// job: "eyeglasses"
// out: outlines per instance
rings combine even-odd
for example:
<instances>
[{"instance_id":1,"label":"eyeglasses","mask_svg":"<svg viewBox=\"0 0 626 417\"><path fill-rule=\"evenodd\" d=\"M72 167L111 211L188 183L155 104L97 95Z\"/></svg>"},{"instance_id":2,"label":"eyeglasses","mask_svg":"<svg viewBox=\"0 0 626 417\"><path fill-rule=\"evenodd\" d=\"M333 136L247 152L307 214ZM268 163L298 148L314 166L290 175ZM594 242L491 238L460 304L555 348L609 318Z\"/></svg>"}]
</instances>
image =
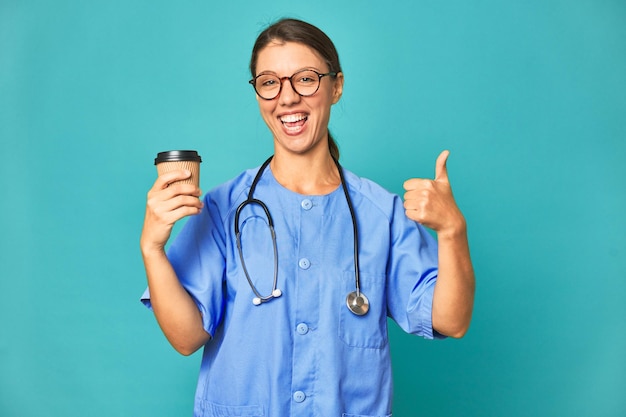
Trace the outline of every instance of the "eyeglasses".
<instances>
[{"instance_id":1,"label":"eyeglasses","mask_svg":"<svg viewBox=\"0 0 626 417\"><path fill-rule=\"evenodd\" d=\"M296 72L290 77L279 77L273 74L261 74L249 81L254 88L259 97L265 100L272 100L277 97L281 93L284 80L289 80L294 91L301 96L306 97L311 96L317 92L322 78L326 76L337 76L336 72L330 72L322 74L313 70L308 69Z\"/></svg>"}]
</instances>

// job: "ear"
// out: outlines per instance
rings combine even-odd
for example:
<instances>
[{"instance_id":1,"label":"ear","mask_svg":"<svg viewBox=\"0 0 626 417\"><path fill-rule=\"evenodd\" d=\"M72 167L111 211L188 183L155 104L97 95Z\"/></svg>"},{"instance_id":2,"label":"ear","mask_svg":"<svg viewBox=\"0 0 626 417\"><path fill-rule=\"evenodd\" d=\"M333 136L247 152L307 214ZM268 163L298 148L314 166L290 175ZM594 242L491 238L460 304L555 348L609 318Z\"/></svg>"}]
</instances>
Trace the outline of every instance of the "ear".
<instances>
[{"instance_id":1,"label":"ear","mask_svg":"<svg viewBox=\"0 0 626 417\"><path fill-rule=\"evenodd\" d=\"M333 88L333 104L335 104L340 100L343 91L344 77L342 72L339 72L335 77Z\"/></svg>"}]
</instances>

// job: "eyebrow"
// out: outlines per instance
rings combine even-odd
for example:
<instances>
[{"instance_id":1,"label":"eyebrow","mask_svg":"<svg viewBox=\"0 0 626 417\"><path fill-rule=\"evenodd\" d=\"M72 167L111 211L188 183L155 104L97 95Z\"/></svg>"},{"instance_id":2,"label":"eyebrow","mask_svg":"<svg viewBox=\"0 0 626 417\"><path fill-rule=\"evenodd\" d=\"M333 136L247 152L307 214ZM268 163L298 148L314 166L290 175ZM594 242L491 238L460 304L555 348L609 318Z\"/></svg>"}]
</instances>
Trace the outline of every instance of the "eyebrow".
<instances>
[{"instance_id":1,"label":"eyebrow","mask_svg":"<svg viewBox=\"0 0 626 417\"><path fill-rule=\"evenodd\" d=\"M316 67L312 66L307 66L309 67L303 67L293 72L292 75L302 71L309 70L311 70L322 73L323 71ZM256 76L269 74L279 76L276 72L268 70L258 72Z\"/></svg>"}]
</instances>

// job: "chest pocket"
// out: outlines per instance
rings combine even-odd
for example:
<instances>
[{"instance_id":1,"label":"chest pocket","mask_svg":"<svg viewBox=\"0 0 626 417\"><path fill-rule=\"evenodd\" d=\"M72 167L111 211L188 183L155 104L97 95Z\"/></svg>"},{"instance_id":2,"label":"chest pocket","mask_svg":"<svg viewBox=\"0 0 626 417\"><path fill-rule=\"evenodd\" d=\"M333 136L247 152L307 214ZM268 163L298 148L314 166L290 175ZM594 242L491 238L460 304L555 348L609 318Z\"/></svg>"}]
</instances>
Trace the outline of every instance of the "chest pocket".
<instances>
[{"instance_id":1,"label":"chest pocket","mask_svg":"<svg viewBox=\"0 0 626 417\"><path fill-rule=\"evenodd\" d=\"M261 417L265 415L261 406L232 406L222 405L206 401L201 402L201 417Z\"/></svg>"},{"instance_id":2,"label":"chest pocket","mask_svg":"<svg viewBox=\"0 0 626 417\"><path fill-rule=\"evenodd\" d=\"M358 348L371 348L380 349L386 346L388 341L386 305L385 276L360 272L360 285L362 293L369 299L369 310L365 315L359 316L351 312L346 305L345 297L351 292L355 291L355 280L354 271L343 273L342 280L343 291L341 295L343 298L339 316L339 336L348 346Z\"/></svg>"}]
</instances>

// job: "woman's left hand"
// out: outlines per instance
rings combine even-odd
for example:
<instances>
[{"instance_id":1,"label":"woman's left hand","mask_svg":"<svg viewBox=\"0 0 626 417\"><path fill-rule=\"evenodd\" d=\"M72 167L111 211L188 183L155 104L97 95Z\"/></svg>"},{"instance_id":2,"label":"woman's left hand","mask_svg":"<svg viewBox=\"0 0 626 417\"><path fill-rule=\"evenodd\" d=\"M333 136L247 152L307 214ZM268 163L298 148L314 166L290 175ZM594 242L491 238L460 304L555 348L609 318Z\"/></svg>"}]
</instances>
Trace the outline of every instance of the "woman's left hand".
<instances>
[{"instance_id":1,"label":"woman's left hand","mask_svg":"<svg viewBox=\"0 0 626 417\"><path fill-rule=\"evenodd\" d=\"M441 334L454 337L462 337L468 329L471 319L475 287L474 273L470 257L465 220L453 197L446 166L449 151L443 151L436 160L435 180L417 178L408 180L403 184L406 190L404 206L408 217L436 231L438 238L438 276L433 296L432 319L433 328Z\"/></svg>"},{"instance_id":2,"label":"woman's left hand","mask_svg":"<svg viewBox=\"0 0 626 417\"><path fill-rule=\"evenodd\" d=\"M415 178L405 181L404 186L405 191L404 198L404 206L407 217L419 223L436 231L438 235L456 234L465 230L465 220L454 199L448 177L446 163L450 152L446 150L437 157L434 180L428 179Z\"/></svg>"}]
</instances>

